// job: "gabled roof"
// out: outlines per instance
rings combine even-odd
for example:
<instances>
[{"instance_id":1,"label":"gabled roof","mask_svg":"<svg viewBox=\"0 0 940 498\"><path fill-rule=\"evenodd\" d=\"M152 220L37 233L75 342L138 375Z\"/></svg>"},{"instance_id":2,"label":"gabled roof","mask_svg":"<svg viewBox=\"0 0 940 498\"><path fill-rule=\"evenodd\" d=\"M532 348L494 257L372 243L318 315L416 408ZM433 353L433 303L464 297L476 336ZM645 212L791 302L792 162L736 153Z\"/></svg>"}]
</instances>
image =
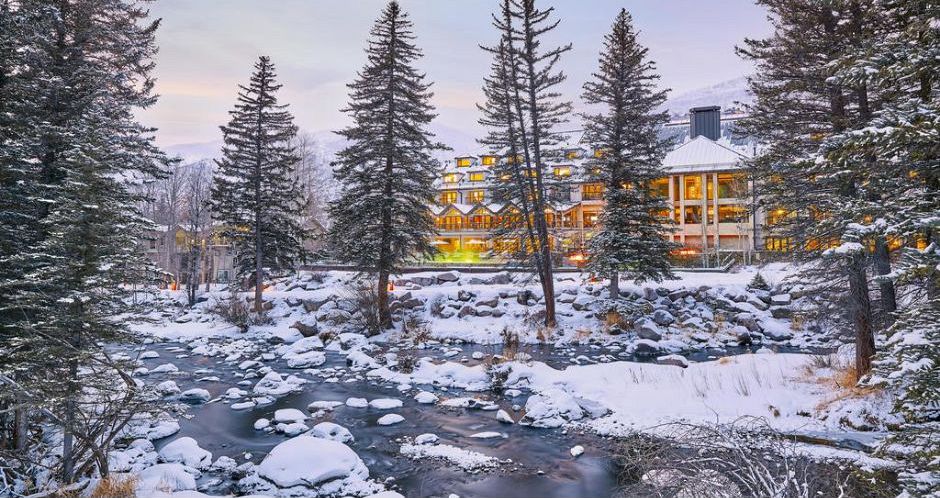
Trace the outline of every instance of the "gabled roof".
<instances>
[{"instance_id":1,"label":"gabled roof","mask_svg":"<svg viewBox=\"0 0 940 498\"><path fill-rule=\"evenodd\" d=\"M737 169L742 167L741 162L747 157L704 136L698 136L673 150L666 155L662 166L663 170L668 173L687 171L691 172L730 169Z\"/></svg>"}]
</instances>

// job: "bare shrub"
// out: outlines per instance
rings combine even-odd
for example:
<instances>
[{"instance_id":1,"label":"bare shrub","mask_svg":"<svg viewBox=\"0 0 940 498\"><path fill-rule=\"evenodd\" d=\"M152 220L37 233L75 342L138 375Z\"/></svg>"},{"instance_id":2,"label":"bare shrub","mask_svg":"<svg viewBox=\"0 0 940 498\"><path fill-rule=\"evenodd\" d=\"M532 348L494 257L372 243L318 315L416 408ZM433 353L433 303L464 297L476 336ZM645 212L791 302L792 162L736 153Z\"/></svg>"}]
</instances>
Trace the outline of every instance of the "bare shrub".
<instances>
[{"instance_id":1,"label":"bare shrub","mask_svg":"<svg viewBox=\"0 0 940 498\"><path fill-rule=\"evenodd\" d=\"M247 304L239 295L234 286L230 286L229 294L225 299L219 300L212 309L213 312L225 321L237 327L243 332L247 331L251 324L251 314Z\"/></svg>"},{"instance_id":2,"label":"bare shrub","mask_svg":"<svg viewBox=\"0 0 940 498\"><path fill-rule=\"evenodd\" d=\"M347 285L342 294L341 300L351 303L352 307L359 312L354 314L351 323L364 331L366 336L372 336L376 335L382 331L381 322L379 318L377 283L373 281L369 281L356 284Z\"/></svg>"},{"instance_id":3,"label":"bare shrub","mask_svg":"<svg viewBox=\"0 0 940 498\"><path fill-rule=\"evenodd\" d=\"M427 322L418 315L413 313L405 316L402 322L402 328L403 336L409 338L413 345L423 344L431 339L431 332Z\"/></svg>"},{"instance_id":4,"label":"bare shrub","mask_svg":"<svg viewBox=\"0 0 940 498\"><path fill-rule=\"evenodd\" d=\"M328 272L319 271L315 271L310 273L310 281L320 284L324 283L328 275Z\"/></svg>"},{"instance_id":5,"label":"bare shrub","mask_svg":"<svg viewBox=\"0 0 940 498\"><path fill-rule=\"evenodd\" d=\"M520 350L520 338L518 332L505 326L501 333L501 335L503 348L502 349L501 356L510 361L516 358Z\"/></svg>"},{"instance_id":6,"label":"bare shrub","mask_svg":"<svg viewBox=\"0 0 940 498\"><path fill-rule=\"evenodd\" d=\"M673 423L652 428L649 434L633 434L622 439L616 457L623 496L730 498L750 496L789 498L832 497L867 497L878 498L891 496L891 486L882 482L876 485L865 480L873 477L838 462L815 460L798 451L793 441L771 429L764 419L747 417L728 424L700 425Z\"/></svg>"},{"instance_id":7,"label":"bare shrub","mask_svg":"<svg viewBox=\"0 0 940 498\"><path fill-rule=\"evenodd\" d=\"M398 354L397 363L397 371L408 374L413 372L418 360L417 355L412 351L403 351Z\"/></svg>"},{"instance_id":8,"label":"bare shrub","mask_svg":"<svg viewBox=\"0 0 940 498\"><path fill-rule=\"evenodd\" d=\"M89 498L131 498L136 496L136 490L137 482L136 477L111 474L107 477L102 479L91 493Z\"/></svg>"}]
</instances>

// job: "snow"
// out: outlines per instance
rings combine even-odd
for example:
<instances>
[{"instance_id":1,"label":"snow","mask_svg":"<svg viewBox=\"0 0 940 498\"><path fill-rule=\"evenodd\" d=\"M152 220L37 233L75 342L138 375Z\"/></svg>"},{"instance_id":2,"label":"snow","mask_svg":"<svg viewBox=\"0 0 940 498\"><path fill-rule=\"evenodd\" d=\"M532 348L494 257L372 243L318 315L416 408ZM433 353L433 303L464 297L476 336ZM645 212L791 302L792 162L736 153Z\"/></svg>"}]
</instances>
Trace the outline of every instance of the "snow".
<instances>
[{"instance_id":1,"label":"snow","mask_svg":"<svg viewBox=\"0 0 940 498\"><path fill-rule=\"evenodd\" d=\"M349 443L354 442L354 438L351 432L346 428L338 424L331 422L322 422L317 424L310 430L309 434L312 436L344 443Z\"/></svg>"},{"instance_id":2,"label":"snow","mask_svg":"<svg viewBox=\"0 0 940 498\"><path fill-rule=\"evenodd\" d=\"M334 441L301 435L281 443L274 447L257 467L258 474L281 488L288 488L296 486L311 486L331 480L353 477L362 480L368 477L369 471L354 451L344 444Z\"/></svg>"},{"instance_id":3,"label":"snow","mask_svg":"<svg viewBox=\"0 0 940 498\"><path fill-rule=\"evenodd\" d=\"M804 415L817 412L817 406L833 394L829 387L803 377L809 359L808 355L771 353L730 356L718 361L692 363L685 369L647 363L619 362L570 366L560 371L542 363L513 364L506 385L527 387L538 393L527 400L525 420L538 427L558 427L569 421L580 421L593 410L611 410L610 415L592 420L588 424L603 433L623 433L675 421L709 424L730 422L742 416L768 417L768 424L779 430L805 430L811 426L822 427L823 422Z\"/></svg>"},{"instance_id":4,"label":"snow","mask_svg":"<svg viewBox=\"0 0 940 498\"><path fill-rule=\"evenodd\" d=\"M148 468L136 474L138 495L146 495L156 490L168 492L191 490L196 490L196 484L195 476L184 465L177 463L161 463Z\"/></svg>"},{"instance_id":5,"label":"snow","mask_svg":"<svg viewBox=\"0 0 940 498\"><path fill-rule=\"evenodd\" d=\"M380 410L387 410L402 407L404 403L398 399L385 398L380 399L374 399L369 402L369 407Z\"/></svg>"},{"instance_id":6,"label":"snow","mask_svg":"<svg viewBox=\"0 0 940 498\"><path fill-rule=\"evenodd\" d=\"M434 394L430 392L426 391L421 391L414 396L415 401L421 404L432 404L437 403L439 398Z\"/></svg>"},{"instance_id":7,"label":"snow","mask_svg":"<svg viewBox=\"0 0 940 498\"><path fill-rule=\"evenodd\" d=\"M415 460L428 458L435 459L442 459L467 471L475 471L494 467L499 464L499 460L481 453L445 444L411 444L405 443L400 448L400 453Z\"/></svg>"},{"instance_id":8,"label":"snow","mask_svg":"<svg viewBox=\"0 0 940 498\"><path fill-rule=\"evenodd\" d=\"M584 447L580 445L576 445L569 450L569 452L573 457L577 457L584 453Z\"/></svg>"},{"instance_id":9,"label":"snow","mask_svg":"<svg viewBox=\"0 0 940 498\"><path fill-rule=\"evenodd\" d=\"M283 422L287 423L304 421L308 418L305 413L297 409L291 408L286 409L279 409L275 411L274 418L274 422Z\"/></svg>"},{"instance_id":10,"label":"snow","mask_svg":"<svg viewBox=\"0 0 940 498\"><path fill-rule=\"evenodd\" d=\"M350 407L357 408L366 408L369 404L367 400L364 398L351 397L346 400L345 405Z\"/></svg>"},{"instance_id":11,"label":"snow","mask_svg":"<svg viewBox=\"0 0 940 498\"><path fill-rule=\"evenodd\" d=\"M172 441L162 448L158 453L161 460L168 463L181 463L186 466L201 469L207 468L212 462L212 453L199 447L197 441L190 437L181 437Z\"/></svg>"},{"instance_id":12,"label":"snow","mask_svg":"<svg viewBox=\"0 0 940 498\"><path fill-rule=\"evenodd\" d=\"M377 422L378 425L385 426L397 424L402 422L405 420L404 417L398 414L386 414L378 419Z\"/></svg>"}]
</instances>

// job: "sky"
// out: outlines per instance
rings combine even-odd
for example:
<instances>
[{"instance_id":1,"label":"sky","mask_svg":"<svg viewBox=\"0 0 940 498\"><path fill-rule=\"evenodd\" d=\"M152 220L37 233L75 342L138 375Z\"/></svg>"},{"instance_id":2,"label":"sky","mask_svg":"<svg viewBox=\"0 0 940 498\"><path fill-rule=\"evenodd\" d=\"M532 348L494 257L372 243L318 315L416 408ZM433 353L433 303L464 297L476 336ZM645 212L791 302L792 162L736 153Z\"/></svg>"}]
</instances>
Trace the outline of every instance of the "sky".
<instances>
[{"instance_id":1,"label":"sky","mask_svg":"<svg viewBox=\"0 0 940 498\"><path fill-rule=\"evenodd\" d=\"M314 132L340 129L349 122L340 109L346 104L347 85L365 62L364 50L370 28L385 4L385 0L154 0L150 14L163 19L156 38L160 49L156 61L158 103L139 114L144 123L158 127L157 141L160 146L220 141L219 125L224 124L235 101L238 84L246 82L259 55L271 56L283 87L278 98L289 105L299 127ZM595 69L603 38L620 9L627 8L662 77L660 83L674 95L739 77L751 72L751 65L734 54L734 47L746 37L764 37L770 30L763 9L749 0L541 0L540 6L554 5L560 24L544 44L573 43L573 49L563 57L560 67L569 76L560 91L577 105L583 84ZM434 103L439 114L435 126L478 135L476 103L482 100L481 79L488 71L490 59L477 45L492 43L498 36L489 19L498 4L498 0L399 0L413 21L418 45L425 54L418 66L434 84Z\"/></svg>"}]
</instances>

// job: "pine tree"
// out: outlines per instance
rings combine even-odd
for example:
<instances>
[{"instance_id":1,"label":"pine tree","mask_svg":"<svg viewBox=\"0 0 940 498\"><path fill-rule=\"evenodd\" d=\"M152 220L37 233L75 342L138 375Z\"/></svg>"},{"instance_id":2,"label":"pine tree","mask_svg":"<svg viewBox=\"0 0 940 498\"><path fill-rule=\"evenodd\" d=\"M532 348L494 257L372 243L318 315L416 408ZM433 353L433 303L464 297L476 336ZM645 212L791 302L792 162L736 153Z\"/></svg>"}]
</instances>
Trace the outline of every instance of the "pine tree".
<instances>
[{"instance_id":1,"label":"pine tree","mask_svg":"<svg viewBox=\"0 0 940 498\"><path fill-rule=\"evenodd\" d=\"M659 137L659 128L668 121L668 113L656 111L666 99L666 91L656 91L655 64L647 58L648 50L639 44L628 12L622 8L605 40L599 70L584 87L583 99L588 104L601 107L600 113L584 115L585 135L589 143L603 151L602 157L589 160L587 166L604 185L606 206L600 220L602 228L590 240L590 270L610 277L610 297L615 300L619 295L619 273L624 272L637 283L649 280L658 282L672 277L669 253L679 246L668 240L670 207L665 199L651 192L650 182L664 176L660 165L670 145L670 141Z\"/></svg>"},{"instance_id":2,"label":"pine tree","mask_svg":"<svg viewBox=\"0 0 940 498\"><path fill-rule=\"evenodd\" d=\"M17 234L25 246L15 259L19 281L3 304L17 311L15 323L6 323L0 350L4 359L0 376L5 392L15 392L20 402L62 434L58 477L67 482L84 475L108 473L107 448L144 401L140 388L126 372L126 365L109 357L101 344L130 339L126 325L141 311L132 304L135 287L150 280L155 270L136 249L145 225L136 207L140 199L132 193L133 184L160 176L167 159L153 145L153 130L135 121L134 113L153 104L151 71L156 25L135 1L22 0L14 3L21 26L14 63L15 92L0 92L22 105L12 117L17 123L3 131L17 133L15 154L29 167L18 171L26 182L15 182L17 198L30 219ZM13 458L38 461L34 447L13 454ZM11 261L9 254L3 253L4 262Z\"/></svg>"},{"instance_id":3,"label":"pine tree","mask_svg":"<svg viewBox=\"0 0 940 498\"><path fill-rule=\"evenodd\" d=\"M299 222L305 203L299 187L292 179L297 158L292 143L297 130L286 104L279 104L276 93L283 86L276 82L275 68L268 57L260 56L247 86L239 85L238 99L228 124L221 127L224 136L223 157L217 161L218 171L212 191L213 216L225 225L223 235L234 244L239 276L243 278L250 276L254 289L254 310L259 314L262 310L262 296L265 267L277 270L291 269L305 257L302 241L305 233Z\"/></svg>"},{"instance_id":4,"label":"pine tree","mask_svg":"<svg viewBox=\"0 0 940 498\"><path fill-rule=\"evenodd\" d=\"M336 258L377 274L378 323L385 328L391 327L388 293L389 276L399 271L406 260L415 255L432 256L431 236L435 233L433 220L427 208L433 201L433 183L439 173L439 162L431 156L435 150L447 150L444 145L435 142L427 127L435 116L431 102L430 82L414 66L423 54L416 46L412 22L396 1L391 1L385 8L371 30L371 38L366 52L369 59L356 80L350 84L350 102L345 110L355 123L339 132L350 144L338 153L334 171L342 189L340 197L331 204L330 212L333 222L330 237Z\"/></svg>"},{"instance_id":5,"label":"pine tree","mask_svg":"<svg viewBox=\"0 0 940 498\"><path fill-rule=\"evenodd\" d=\"M890 278L905 297L893 324L888 330L888 339L876 356L872 373L864 382L870 385L885 386L896 396L895 410L904 417L905 424L887 439L886 448L901 447L909 464L898 476L908 496L934 496L940 493L940 343L940 220L940 130L940 20L940 7L935 2L889 0L876 4L877 32L871 43L861 45L841 60L838 77L843 81L876 89L886 96L881 108L874 113L871 126L844 135L831 155L845 163L879 157L884 165L875 179L886 192L881 198L882 210L865 228L880 237L904 243L897 267L883 279Z\"/></svg>"},{"instance_id":6,"label":"pine tree","mask_svg":"<svg viewBox=\"0 0 940 498\"><path fill-rule=\"evenodd\" d=\"M789 238L793 257L802 263L801 276L808 285L817 286L825 306L834 306L838 299L847 299L847 319L856 334L856 370L859 377L869 371L871 358L875 352L873 313L868 274L872 258L867 245L873 233L863 228L867 220L879 212L880 182L871 182L878 160L847 163L838 160L832 151L844 133L868 126L882 96L869 88L836 79L836 64L853 47L864 44L873 36L873 12L852 1L820 2L809 0L760 0L760 4L768 9L775 32L765 40L747 40L738 53L757 63L757 73L748 80L756 102L748 108L749 117L738 122L743 132L758 139L763 146L751 164L755 176L761 181L762 202L767 210L782 210L788 214L768 235Z\"/></svg>"},{"instance_id":7,"label":"pine tree","mask_svg":"<svg viewBox=\"0 0 940 498\"><path fill-rule=\"evenodd\" d=\"M557 88L567 77L555 68L562 55L571 49L571 44L545 49L541 46L545 36L556 28L560 21L552 21L553 7L543 10L536 8L534 0L503 0L499 12L493 16L493 25L501 35L497 46L483 48L494 56L493 75L484 82L487 101L481 108L486 109L481 124L493 128L483 141L494 153L510 153L505 164L496 173L507 178L507 186L497 191L503 196L502 200L522 209L521 215L508 217L510 228L516 227L521 235L518 252L528 256L539 278L545 301L545 324L550 328L556 326L551 228L545 213L552 211L553 201L565 188L564 182L549 182L546 172L546 162L553 153L551 149L566 137L555 132L556 126L565 122L572 108L570 102L562 100ZM493 114L503 108L511 109L511 113L502 123Z\"/></svg>"}]
</instances>

